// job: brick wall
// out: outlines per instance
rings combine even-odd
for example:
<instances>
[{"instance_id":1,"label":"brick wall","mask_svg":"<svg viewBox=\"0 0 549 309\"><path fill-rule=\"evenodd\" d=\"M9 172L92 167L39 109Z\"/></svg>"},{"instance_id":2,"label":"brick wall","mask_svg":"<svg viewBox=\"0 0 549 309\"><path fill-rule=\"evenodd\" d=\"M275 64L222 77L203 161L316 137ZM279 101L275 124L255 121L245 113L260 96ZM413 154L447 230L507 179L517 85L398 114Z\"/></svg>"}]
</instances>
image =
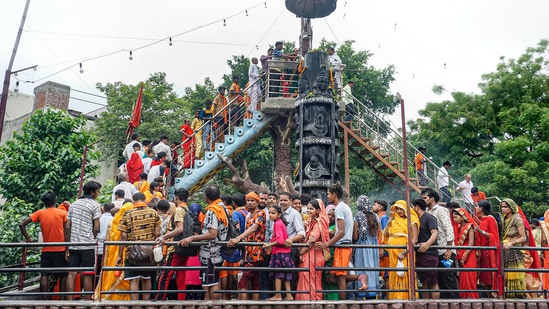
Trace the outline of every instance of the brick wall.
<instances>
[{"instance_id":1,"label":"brick wall","mask_svg":"<svg viewBox=\"0 0 549 309\"><path fill-rule=\"evenodd\" d=\"M33 107L33 111L46 107L55 108L63 110L67 110L69 105L70 91L70 87L68 86L49 81L34 89L35 98Z\"/></svg>"}]
</instances>

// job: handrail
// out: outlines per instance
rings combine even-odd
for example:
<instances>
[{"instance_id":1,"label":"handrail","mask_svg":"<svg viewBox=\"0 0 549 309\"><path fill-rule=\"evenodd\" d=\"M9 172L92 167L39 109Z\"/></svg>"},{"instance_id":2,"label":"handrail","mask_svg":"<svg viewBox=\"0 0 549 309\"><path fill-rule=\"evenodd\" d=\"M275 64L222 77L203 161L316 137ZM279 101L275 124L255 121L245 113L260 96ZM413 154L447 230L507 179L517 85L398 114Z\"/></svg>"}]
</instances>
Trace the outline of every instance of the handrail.
<instances>
[{"instance_id":1,"label":"handrail","mask_svg":"<svg viewBox=\"0 0 549 309\"><path fill-rule=\"evenodd\" d=\"M71 267L57 268L23 267L9 268L4 266L0 268L0 273L5 273L22 272L27 273L50 272L62 272L78 270L89 270L89 268L79 268ZM202 266L180 266L172 267L155 265L150 267L134 266L127 266L123 267L113 266L103 266L104 271L147 269L154 270L166 269L181 270L200 270L205 268ZM319 266L315 268L320 271L328 270L382 271L387 271L391 272L401 270L409 272L409 268L375 267L337 267ZM466 268L460 267L459 271L464 272L464 271L475 272L483 271L496 272L500 271L509 272L531 272L533 269L515 268L484 268L476 267ZM404 245L374 245L346 244L344 245L335 245L332 247L361 248L369 248L402 249L407 247ZM62 243L21 243L0 243L0 248L5 247L21 247L21 248L57 245ZM445 249L447 248L456 249L497 250L497 247L491 246L455 246L442 245L431 247L435 249ZM142 291L104 291L104 294L126 294L154 292L169 292L174 293L186 291L178 290L144 290ZM255 267L242 266L238 267L220 267L219 270L241 270L268 271L272 269L268 267ZM424 267L415 269L418 271L434 271L439 272L458 271L456 268L443 268ZM542 291L535 290L517 291L506 290L500 291L495 288L490 292L502 292L504 298L506 293L518 292L525 293L541 293ZM532 250L549 251L549 247L512 247L511 250ZM136 241L106 241L104 246L116 246L124 244L132 244ZM397 292L395 291L408 292L405 290L392 290L380 287L374 290L370 289L366 292ZM89 295L91 292L61 292L53 294L62 296L67 295L85 294ZM31 292L23 294L29 296L37 296L52 295L52 293ZM443 290L447 292L469 292L473 291L482 292L487 292L481 289L473 290ZM287 271L308 271L309 267L304 267L300 266ZM249 246L261 246L263 243L245 242L244 245ZM242 293L243 291L222 290L218 293ZM0 292L0 296L14 296L14 292ZM549 273L549 269L537 269L536 272L543 273ZM201 242L192 242L193 246L205 244L208 242L203 241ZM89 245L89 243L63 243L74 245ZM308 244L294 244L293 247L303 247L308 246ZM356 292L356 290L340 290L342 292ZM154 244L154 241L140 242L146 244ZM419 292L425 292L430 291L429 289L420 289ZM168 246L179 242L168 242ZM267 293L271 291L259 291L257 292ZM338 290L329 290L329 292L337 292ZM302 293L299 291L295 291L291 293ZM196 292L205 292L198 289ZM245 293L254 292L246 290ZM328 292L328 290L322 290L322 292Z\"/></svg>"},{"instance_id":2,"label":"handrail","mask_svg":"<svg viewBox=\"0 0 549 309\"><path fill-rule=\"evenodd\" d=\"M234 102L238 99L238 96L231 100L227 102L227 104L213 115L211 120L204 121L204 123L188 137L184 140L176 147L173 149L176 150L183 149L183 145L187 142L195 138L198 133L207 134L203 131L205 127L209 126L210 129L214 136L218 136L217 134L223 133L225 134L232 126L231 122L238 122L243 119L247 112L241 113L237 119L232 118L228 114L228 123L224 126L226 130L222 132L214 131L213 125L215 117L222 116L225 112L230 115L230 108L235 108L241 109L245 104L244 100L240 103L238 105L232 106ZM171 182L181 171L185 169L184 164L181 164L181 167L177 169L177 172L169 175L168 181L166 181L166 192L168 192L171 186ZM261 76L259 79L247 85L241 92L246 93L250 88L258 83L261 84ZM191 164L190 168L194 168L195 160L194 156L191 160ZM264 97L265 93L262 93L259 101L261 102ZM206 145L202 145L204 153L206 150ZM214 145L215 141L216 140L212 140L210 145Z\"/></svg>"},{"instance_id":3,"label":"handrail","mask_svg":"<svg viewBox=\"0 0 549 309\"><path fill-rule=\"evenodd\" d=\"M402 138L401 133L396 130L391 122L380 117L370 108L351 93L342 88L344 92L352 98L356 107L356 113L353 117L353 123L358 125L360 130L364 134L372 133L378 144L375 144L382 150L386 151L392 158L396 157L401 166L404 166L402 159L404 157L400 147L395 145L402 145ZM439 189L436 178L441 167L434 163L431 158L425 157L425 164L429 164L428 170L432 170L434 173L432 178L428 177L428 179L435 189ZM414 166L414 162L412 160L419 151L414 145L407 141L407 145L412 153L408 153L408 166ZM365 116L370 119L373 119L377 126L377 129L371 127L363 117ZM461 198L454 197L454 200L459 201L463 201L463 194L460 192L455 192L455 196L460 194ZM458 182L451 178L448 180L454 187L458 187ZM380 132L382 128L388 130L387 135ZM391 138L387 140L386 135ZM429 173L425 173L426 177Z\"/></svg>"}]
</instances>

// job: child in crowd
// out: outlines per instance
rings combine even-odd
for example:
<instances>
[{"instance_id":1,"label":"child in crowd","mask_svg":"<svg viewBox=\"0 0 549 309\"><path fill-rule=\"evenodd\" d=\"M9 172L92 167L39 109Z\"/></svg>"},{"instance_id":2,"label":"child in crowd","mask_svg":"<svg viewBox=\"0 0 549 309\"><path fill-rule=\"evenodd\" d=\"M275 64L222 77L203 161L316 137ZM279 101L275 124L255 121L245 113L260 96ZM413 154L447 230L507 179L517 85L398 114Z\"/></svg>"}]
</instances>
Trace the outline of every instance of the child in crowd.
<instances>
[{"instance_id":1,"label":"child in crowd","mask_svg":"<svg viewBox=\"0 0 549 309\"><path fill-rule=\"evenodd\" d=\"M273 247L269 267L277 269L291 269L296 267L290 254L291 248L285 247L285 242L288 238L286 227L287 222L285 221L281 207L278 205L273 205L269 207L269 218L273 223L273 232L269 243L265 243L262 247L267 248ZM277 292L274 296L268 299L272 301L282 300L281 289L282 281L284 281L284 286L286 291L290 292L291 288L290 283L292 279L292 272L285 271L274 271L269 273L270 277L275 279L275 289ZM293 300L292 294L288 293L284 299L285 300Z\"/></svg>"}]
</instances>

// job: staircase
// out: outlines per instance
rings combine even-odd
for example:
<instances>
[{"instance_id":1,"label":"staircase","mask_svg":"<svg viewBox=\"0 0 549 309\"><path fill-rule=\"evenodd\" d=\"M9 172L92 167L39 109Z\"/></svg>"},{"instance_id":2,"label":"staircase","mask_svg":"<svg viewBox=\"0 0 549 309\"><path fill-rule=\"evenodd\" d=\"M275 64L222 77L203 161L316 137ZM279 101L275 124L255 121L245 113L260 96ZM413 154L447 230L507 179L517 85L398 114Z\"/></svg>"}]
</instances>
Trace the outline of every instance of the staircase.
<instances>
[{"instance_id":1,"label":"staircase","mask_svg":"<svg viewBox=\"0 0 549 309\"><path fill-rule=\"evenodd\" d=\"M185 188L192 194L198 190L218 173L224 166L222 157L234 158L250 145L268 129L272 121L276 119L279 115L270 115L259 112L254 112L251 118L242 120L242 126L235 126L233 135L225 134L223 143L215 143L215 151L206 151L203 160L195 160L193 168L180 170L179 174L184 176L175 178L173 189L181 188Z\"/></svg>"},{"instance_id":2,"label":"staircase","mask_svg":"<svg viewBox=\"0 0 549 309\"><path fill-rule=\"evenodd\" d=\"M349 145L344 148L353 153L359 159L378 176L390 185L396 190L404 194L404 187L400 184L405 181L405 172L403 163L403 159L394 154L392 155L380 147L377 142L380 139L368 134L372 131L366 131L359 129L354 129L351 121L340 121L339 126L342 133L342 139L343 145ZM419 193L423 187L420 187L417 182L417 178L409 178L409 186L415 191Z\"/></svg>"},{"instance_id":3,"label":"staircase","mask_svg":"<svg viewBox=\"0 0 549 309\"><path fill-rule=\"evenodd\" d=\"M414 167L413 159L419 150L407 141L407 162L404 161L403 142L401 133L392 128L396 127L382 118L353 96L357 113L351 121L338 121L341 134L340 138L344 147L345 157L352 153L377 175L398 192L405 194L405 169L408 168L409 174L408 187L419 194L422 189L429 187L439 191L436 178L440 167L436 164L426 154L425 159L425 175L428 182L426 186L420 186ZM463 196L459 193L454 192L454 201L463 201ZM457 182L450 178L450 187L458 187ZM345 182L349 182L347 174ZM349 161L346 157L346 166Z\"/></svg>"}]
</instances>

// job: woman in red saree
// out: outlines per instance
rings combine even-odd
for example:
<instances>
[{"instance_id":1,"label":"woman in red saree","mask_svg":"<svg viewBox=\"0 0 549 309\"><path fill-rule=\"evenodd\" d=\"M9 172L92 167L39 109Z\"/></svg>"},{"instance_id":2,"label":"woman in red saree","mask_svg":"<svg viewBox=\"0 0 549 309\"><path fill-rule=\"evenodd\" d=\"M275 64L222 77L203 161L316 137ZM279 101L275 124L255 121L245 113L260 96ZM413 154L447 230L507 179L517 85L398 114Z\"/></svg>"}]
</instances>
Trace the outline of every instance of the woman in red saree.
<instances>
[{"instance_id":1,"label":"woman in red saree","mask_svg":"<svg viewBox=\"0 0 549 309\"><path fill-rule=\"evenodd\" d=\"M190 168L192 161L194 157L194 140L193 131L190 125L190 120L185 118L184 124L181 126L180 131L183 135L182 140L182 146L184 158L183 159L183 168Z\"/></svg>"},{"instance_id":2,"label":"woman in red saree","mask_svg":"<svg viewBox=\"0 0 549 309\"><path fill-rule=\"evenodd\" d=\"M126 164L126 168L128 176L128 181L133 184L134 183L139 181L140 180L140 176L144 171L144 166L141 159L140 155L136 152L134 152Z\"/></svg>"},{"instance_id":3,"label":"woman in red saree","mask_svg":"<svg viewBox=\"0 0 549 309\"><path fill-rule=\"evenodd\" d=\"M305 294L297 294L295 297L296 300L322 300L322 293L318 291L322 290L322 271L316 269L316 267L323 267L325 263L325 259L323 250L315 248L314 242L327 242L329 239L329 220L325 210L324 203L319 199L309 201L307 208L307 212L310 218L310 222L307 227L306 236L306 242L311 246L308 248L302 248L302 262L300 267L309 268L309 272L300 272L299 275L297 290L310 292Z\"/></svg>"},{"instance_id":4,"label":"woman in red saree","mask_svg":"<svg viewBox=\"0 0 549 309\"><path fill-rule=\"evenodd\" d=\"M455 221L459 226L459 232L455 240L457 246L475 246L475 234L473 224L473 219L465 208L453 209L453 217ZM473 271L460 271L459 280L459 290L473 290L469 292L460 292L460 298L479 298L479 295L477 291L477 272ZM476 268L477 264L476 255L476 250L472 249L467 249L458 249L456 257L458 263L461 265L462 269L472 268Z\"/></svg>"},{"instance_id":5,"label":"woman in red saree","mask_svg":"<svg viewBox=\"0 0 549 309\"><path fill-rule=\"evenodd\" d=\"M524 268L532 270L526 273L525 277L526 285L526 290L536 290L540 292L531 292L527 293L527 298L538 298L540 297L542 282L540 273L538 271L541 267L541 263L539 254L537 250L524 250ZM525 246L532 247L536 247L536 242L529 223L527 218L520 206L517 205L517 210L521 217L524 225L527 236L527 242Z\"/></svg>"},{"instance_id":6,"label":"woman in red saree","mask_svg":"<svg viewBox=\"0 0 549 309\"><path fill-rule=\"evenodd\" d=\"M475 208L476 214L480 221L479 226L475 226L475 229L478 234L478 238L479 242L476 246L486 246L497 247L497 250L480 250L479 263L479 268L498 268L497 258L499 260L500 244L499 230L497 222L492 213L490 202L485 200L483 201L479 201ZM502 279L498 272L499 271L485 271L479 273L479 282L484 285L484 290L491 290L496 289L500 292L498 294L501 298L502 288L501 284ZM490 297L493 294L489 293Z\"/></svg>"}]
</instances>

